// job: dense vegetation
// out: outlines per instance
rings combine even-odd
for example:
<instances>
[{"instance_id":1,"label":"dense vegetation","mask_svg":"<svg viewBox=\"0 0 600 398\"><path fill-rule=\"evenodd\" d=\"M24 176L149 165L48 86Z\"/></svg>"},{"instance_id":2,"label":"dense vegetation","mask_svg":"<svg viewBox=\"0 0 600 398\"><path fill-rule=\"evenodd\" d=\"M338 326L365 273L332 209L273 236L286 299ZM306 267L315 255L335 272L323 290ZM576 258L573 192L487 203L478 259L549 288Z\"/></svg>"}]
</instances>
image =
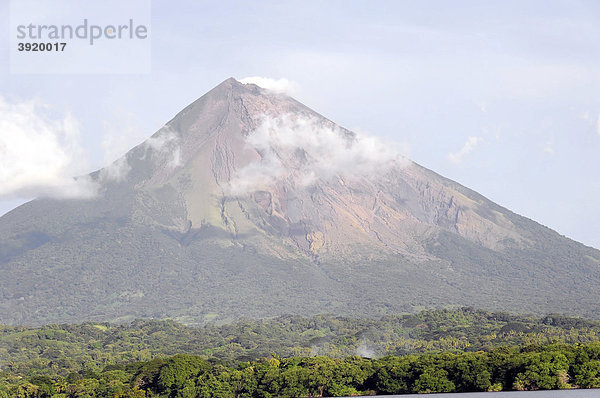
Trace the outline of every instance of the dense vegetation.
<instances>
[{"instance_id":1,"label":"dense vegetation","mask_svg":"<svg viewBox=\"0 0 600 398\"><path fill-rule=\"evenodd\" d=\"M600 322L555 315L538 318L464 309L425 311L417 314L390 316L378 319L357 319L328 316L305 318L292 316L227 325L185 326L172 321L135 321L129 324L91 323L76 325L50 325L38 328L3 326L0 330L0 397L9 393L13 396L108 396L123 394L178 396L202 395L211 389L222 391L224 396L248 396L339 395L428 391L482 391L490 389L525 389L600 386ZM175 372L170 387L166 386L165 372ZM360 357L378 357L382 359L372 360Z\"/></svg>"},{"instance_id":2,"label":"dense vegetation","mask_svg":"<svg viewBox=\"0 0 600 398\"><path fill-rule=\"evenodd\" d=\"M489 352L474 352L389 356L377 360L355 356L339 359L321 356L281 359L276 357L241 363L233 367L208 361L200 357L182 354L143 362L108 366L100 372L71 373L66 377L54 379L42 376L33 377L26 381L0 386L0 397L134 397L312 397L386 394L420 392L450 392L584 388L600 387L600 342L584 345L527 346L521 349L497 348Z\"/></svg>"}]
</instances>

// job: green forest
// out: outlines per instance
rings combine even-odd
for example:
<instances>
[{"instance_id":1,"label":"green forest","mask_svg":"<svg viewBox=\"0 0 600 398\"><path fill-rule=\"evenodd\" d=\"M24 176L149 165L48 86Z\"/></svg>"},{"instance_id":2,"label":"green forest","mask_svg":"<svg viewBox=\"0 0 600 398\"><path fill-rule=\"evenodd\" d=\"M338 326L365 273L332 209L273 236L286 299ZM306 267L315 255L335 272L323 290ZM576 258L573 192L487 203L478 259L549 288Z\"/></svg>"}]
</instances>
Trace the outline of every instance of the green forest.
<instances>
[{"instance_id":1,"label":"green forest","mask_svg":"<svg viewBox=\"0 0 600 398\"><path fill-rule=\"evenodd\" d=\"M342 396L405 393L551 389L600 387L600 322L557 315L537 317L478 311L471 308L453 310L430 310L415 314L399 315L373 319L358 319L333 316L300 317L290 316L224 325L186 326L172 321L138 320L128 324L88 323L73 325L49 325L37 328L0 326L0 397L191 397L195 396L262 397Z\"/></svg>"}]
</instances>

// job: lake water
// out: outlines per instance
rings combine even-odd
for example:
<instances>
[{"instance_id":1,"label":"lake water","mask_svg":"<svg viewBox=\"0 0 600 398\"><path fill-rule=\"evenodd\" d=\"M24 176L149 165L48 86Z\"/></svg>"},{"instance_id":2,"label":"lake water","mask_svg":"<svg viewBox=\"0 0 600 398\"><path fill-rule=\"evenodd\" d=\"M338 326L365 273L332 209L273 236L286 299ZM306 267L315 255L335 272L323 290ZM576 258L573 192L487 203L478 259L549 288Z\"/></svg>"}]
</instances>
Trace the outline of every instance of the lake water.
<instances>
[{"instance_id":1,"label":"lake water","mask_svg":"<svg viewBox=\"0 0 600 398\"><path fill-rule=\"evenodd\" d=\"M452 393L430 394L415 394L389 395L385 397L413 397L442 398L446 397L451 398L530 398L600 398L600 389L577 389L575 390L564 390L542 391L531 391L521 392L517 391L513 392L490 392L468 393Z\"/></svg>"}]
</instances>

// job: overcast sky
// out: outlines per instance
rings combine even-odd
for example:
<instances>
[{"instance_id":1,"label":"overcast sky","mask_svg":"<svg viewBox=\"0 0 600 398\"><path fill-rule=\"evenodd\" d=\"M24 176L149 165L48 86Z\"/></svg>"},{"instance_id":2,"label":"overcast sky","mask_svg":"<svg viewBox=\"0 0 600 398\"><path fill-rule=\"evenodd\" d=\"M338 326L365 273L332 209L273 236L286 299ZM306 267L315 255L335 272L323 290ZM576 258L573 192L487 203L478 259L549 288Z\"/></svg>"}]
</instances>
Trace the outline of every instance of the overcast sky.
<instances>
[{"instance_id":1,"label":"overcast sky","mask_svg":"<svg viewBox=\"0 0 600 398\"><path fill-rule=\"evenodd\" d=\"M259 76L292 81L295 98L344 127L364 131L408 146L410 159L483 194L501 205L586 244L600 248L600 178L600 1L311 1L192 1L152 0L150 36L151 54L150 74L11 74L9 66L9 37L13 32L0 29L0 215L39 193L62 177L88 172L107 164L156 131L182 108L228 77ZM10 11L7 0L0 0L0 23L8 27ZM58 7L56 1L33 1L41 6L52 4L56 13L76 12L69 7ZM88 1L91 17L103 1Z\"/></svg>"}]
</instances>

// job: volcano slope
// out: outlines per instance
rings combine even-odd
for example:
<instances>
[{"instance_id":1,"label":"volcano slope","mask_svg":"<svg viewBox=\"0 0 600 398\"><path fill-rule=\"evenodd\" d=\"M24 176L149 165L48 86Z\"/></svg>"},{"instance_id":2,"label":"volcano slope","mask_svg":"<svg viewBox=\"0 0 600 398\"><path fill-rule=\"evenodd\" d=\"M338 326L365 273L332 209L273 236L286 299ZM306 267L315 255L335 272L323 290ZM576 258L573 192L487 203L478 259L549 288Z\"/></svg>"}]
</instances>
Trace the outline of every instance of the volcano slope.
<instances>
[{"instance_id":1,"label":"volcano slope","mask_svg":"<svg viewBox=\"0 0 600 398\"><path fill-rule=\"evenodd\" d=\"M413 311L426 307L471 305L483 309L538 313L561 312L599 318L600 253L493 203L481 195L412 162L376 140L342 128L289 97L229 78L179 113L159 131L112 164L87 176L97 189L97 195L87 199L38 198L0 217L0 323L31 324L93 320L121 321L136 318L173 318L188 324L292 314L307 315L321 313L367 316Z\"/></svg>"}]
</instances>

